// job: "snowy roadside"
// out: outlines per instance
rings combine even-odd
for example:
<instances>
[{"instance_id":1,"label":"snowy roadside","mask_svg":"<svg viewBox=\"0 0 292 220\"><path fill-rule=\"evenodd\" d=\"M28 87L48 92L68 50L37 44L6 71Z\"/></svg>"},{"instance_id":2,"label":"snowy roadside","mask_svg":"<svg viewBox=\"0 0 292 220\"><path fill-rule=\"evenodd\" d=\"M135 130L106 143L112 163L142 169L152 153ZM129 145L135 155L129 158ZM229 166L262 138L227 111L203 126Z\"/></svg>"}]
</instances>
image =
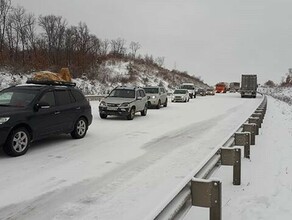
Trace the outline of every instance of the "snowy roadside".
<instances>
[{"instance_id":1,"label":"snowy roadside","mask_svg":"<svg viewBox=\"0 0 292 220\"><path fill-rule=\"evenodd\" d=\"M217 171L211 178L221 179L222 183L222 218L226 220L236 219L239 220L256 220L260 219L271 220L277 219L286 220L291 219L292 213L291 205L292 197L292 162L291 158L292 154L292 107L286 103L269 97L267 113L264 122L260 131L260 135L256 137L256 145L251 147L251 159L242 159L242 181L240 186L236 186L232 185L232 167L221 167ZM208 219L208 210L200 208L192 208L190 212L184 220L194 219L196 216L200 219Z\"/></svg>"}]
</instances>

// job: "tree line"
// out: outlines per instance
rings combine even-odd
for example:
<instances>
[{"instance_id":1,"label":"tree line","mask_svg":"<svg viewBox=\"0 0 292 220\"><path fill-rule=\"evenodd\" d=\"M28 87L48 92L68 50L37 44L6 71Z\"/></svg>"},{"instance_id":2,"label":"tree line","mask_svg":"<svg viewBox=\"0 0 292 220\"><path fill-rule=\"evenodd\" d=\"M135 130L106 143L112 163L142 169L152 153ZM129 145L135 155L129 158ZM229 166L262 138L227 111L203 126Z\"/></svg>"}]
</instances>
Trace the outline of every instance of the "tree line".
<instances>
[{"instance_id":1,"label":"tree line","mask_svg":"<svg viewBox=\"0 0 292 220\"><path fill-rule=\"evenodd\" d=\"M61 16L48 15L36 17L33 13L29 13L21 6L14 7L10 0L0 0L0 67L11 67L28 71L48 69L56 71L61 67L69 67L73 74L78 77L83 73L93 71L104 61L110 58L136 59L142 62L154 64L160 67L164 65L164 57L159 57L154 59L152 55L141 55L137 52L142 46L137 42L130 42L128 46L125 39L119 38L111 40L106 39L102 40L90 32L88 26L82 22L75 26L69 26L67 20Z\"/></svg>"}]
</instances>

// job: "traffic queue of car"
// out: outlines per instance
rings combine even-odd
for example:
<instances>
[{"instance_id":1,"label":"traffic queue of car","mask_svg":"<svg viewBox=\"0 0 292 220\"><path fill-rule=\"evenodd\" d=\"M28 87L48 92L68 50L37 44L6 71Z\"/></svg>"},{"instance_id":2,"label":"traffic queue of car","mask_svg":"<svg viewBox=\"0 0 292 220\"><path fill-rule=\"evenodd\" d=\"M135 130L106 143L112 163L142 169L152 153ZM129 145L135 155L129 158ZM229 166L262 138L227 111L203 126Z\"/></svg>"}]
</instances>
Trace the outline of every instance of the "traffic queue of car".
<instances>
[{"instance_id":1,"label":"traffic queue of car","mask_svg":"<svg viewBox=\"0 0 292 220\"><path fill-rule=\"evenodd\" d=\"M84 138L92 121L92 113L90 104L82 92L76 88L74 83L61 82L47 82L31 81L26 84L13 86L0 91L0 144L7 155L16 157L25 154L29 148L31 142L37 140L42 139L51 135L62 134L71 134L72 138L77 139ZM140 112L142 116L146 116L148 108L159 108L168 106L169 95L164 87L158 86L144 87L144 88L132 86L118 86L112 90L109 94L100 101L99 106L99 112L100 118L105 119L111 115L124 117L129 120L133 120L137 112ZM194 86L189 84L183 84L170 95L171 102L187 102L198 95L205 96L207 92L201 93L201 90L196 90Z\"/></svg>"}]
</instances>

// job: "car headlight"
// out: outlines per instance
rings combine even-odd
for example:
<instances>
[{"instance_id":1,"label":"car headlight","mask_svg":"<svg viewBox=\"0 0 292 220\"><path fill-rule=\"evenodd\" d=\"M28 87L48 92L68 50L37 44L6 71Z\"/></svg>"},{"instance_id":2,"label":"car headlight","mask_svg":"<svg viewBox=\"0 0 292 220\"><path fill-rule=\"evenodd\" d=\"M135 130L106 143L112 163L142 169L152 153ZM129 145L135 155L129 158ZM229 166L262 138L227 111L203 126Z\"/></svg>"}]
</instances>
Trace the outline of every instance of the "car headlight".
<instances>
[{"instance_id":1,"label":"car headlight","mask_svg":"<svg viewBox=\"0 0 292 220\"><path fill-rule=\"evenodd\" d=\"M123 108L129 107L129 103L123 103L119 106L121 107L125 107Z\"/></svg>"},{"instance_id":2,"label":"car headlight","mask_svg":"<svg viewBox=\"0 0 292 220\"><path fill-rule=\"evenodd\" d=\"M0 124L4 124L6 122L11 118L9 117L0 117Z\"/></svg>"},{"instance_id":3,"label":"car headlight","mask_svg":"<svg viewBox=\"0 0 292 220\"><path fill-rule=\"evenodd\" d=\"M157 97L154 95L150 97L153 99L155 99Z\"/></svg>"},{"instance_id":4,"label":"car headlight","mask_svg":"<svg viewBox=\"0 0 292 220\"><path fill-rule=\"evenodd\" d=\"M106 107L106 102L105 101L101 101L100 104L101 107Z\"/></svg>"}]
</instances>

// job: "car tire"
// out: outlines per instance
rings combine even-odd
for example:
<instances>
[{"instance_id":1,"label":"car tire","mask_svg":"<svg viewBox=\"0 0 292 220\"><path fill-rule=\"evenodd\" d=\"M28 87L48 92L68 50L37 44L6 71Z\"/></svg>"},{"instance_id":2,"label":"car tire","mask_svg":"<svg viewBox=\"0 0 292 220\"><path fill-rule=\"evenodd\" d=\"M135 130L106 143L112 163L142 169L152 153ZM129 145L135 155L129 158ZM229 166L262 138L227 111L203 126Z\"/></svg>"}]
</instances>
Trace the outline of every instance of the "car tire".
<instances>
[{"instance_id":1,"label":"car tire","mask_svg":"<svg viewBox=\"0 0 292 220\"><path fill-rule=\"evenodd\" d=\"M166 107L167 107L168 101L167 97L163 106Z\"/></svg>"},{"instance_id":2,"label":"car tire","mask_svg":"<svg viewBox=\"0 0 292 220\"><path fill-rule=\"evenodd\" d=\"M159 109L160 109L161 103L161 101L159 100L157 105L156 108Z\"/></svg>"},{"instance_id":3,"label":"car tire","mask_svg":"<svg viewBox=\"0 0 292 220\"><path fill-rule=\"evenodd\" d=\"M15 157L23 155L26 153L29 147L31 139L30 135L27 129L23 127L18 128L13 130L12 131L8 137L6 142L3 147L4 152L8 155L11 156Z\"/></svg>"},{"instance_id":4,"label":"car tire","mask_svg":"<svg viewBox=\"0 0 292 220\"><path fill-rule=\"evenodd\" d=\"M144 108L141 112L141 116L146 116L147 114L147 105L145 104Z\"/></svg>"},{"instance_id":5,"label":"car tire","mask_svg":"<svg viewBox=\"0 0 292 220\"><path fill-rule=\"evenodd\" d=\"M100 113L100 118L105 119L107 118L107 114L104 114Z\"/></svg>"},{"instance_id":6,"label":"car tire","mask_svg":"<svg viewBox=\"0 0 292 220\"><path fill-rule=\"evenodd\" d=\"M76 139L80 139L84 137L85 136L87 132L88 126L87 120L84 118L82 117L78 119L74 126L74 130L71 133L72 138Z\"/></svg>"},{"instance_id":7,"label":"car tire","mask_svg":"<svg viewBox=\"0 0 292 220\"><path fill-rule=\"evenodd\" d=\"M135 115L135 109L136 108L132 107L129 113L126 118L128 119L126 120L133 120Z\"/></svg>"}]
</instances>

